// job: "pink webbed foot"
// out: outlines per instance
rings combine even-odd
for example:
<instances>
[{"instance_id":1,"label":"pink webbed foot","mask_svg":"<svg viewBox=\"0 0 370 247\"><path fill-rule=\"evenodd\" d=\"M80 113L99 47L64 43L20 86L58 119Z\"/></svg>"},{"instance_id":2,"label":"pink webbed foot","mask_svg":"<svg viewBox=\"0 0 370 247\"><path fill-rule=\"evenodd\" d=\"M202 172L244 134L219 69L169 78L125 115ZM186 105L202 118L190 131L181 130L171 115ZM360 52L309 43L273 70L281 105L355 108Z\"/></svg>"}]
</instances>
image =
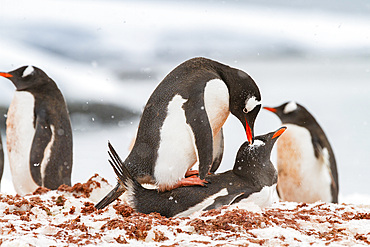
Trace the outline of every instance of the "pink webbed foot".
<instances>
[{"instance_id":1,"label":"pink webbed foot","mask_svg":"<svg viewBox=\"0 0 370 247\"><path fill-rule=\"evenodd\" d=\"M172 186L159 186L159 191L167 191L181 187L188 186L201 186L205 187L208 182L205 180L200 179L198 176L193 175L193 176L183 178L176 184Z\"/></svg>"}]
</instances>

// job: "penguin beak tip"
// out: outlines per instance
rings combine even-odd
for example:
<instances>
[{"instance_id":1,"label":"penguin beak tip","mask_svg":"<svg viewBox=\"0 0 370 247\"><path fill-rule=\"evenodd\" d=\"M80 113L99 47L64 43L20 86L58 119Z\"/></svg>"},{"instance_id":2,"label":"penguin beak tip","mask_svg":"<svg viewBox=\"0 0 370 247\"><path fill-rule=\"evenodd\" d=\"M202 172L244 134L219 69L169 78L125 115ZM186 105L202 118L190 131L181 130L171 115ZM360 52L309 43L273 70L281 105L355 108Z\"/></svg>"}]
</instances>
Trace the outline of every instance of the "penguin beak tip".
<instances>
[{"instance_id":1,"label":"penguin beak tip","mask_svg":"<svg viewBox=\"0 0 370 247\"><path fill-rule=\"evenodd\" d=\"M0 72L0 76L7 78L10 78L14 76L8 73Z\"/></svg>"},{"instance_id":2,"label":"penguin beak tip","mask_svg":"<svg viewBox=\"0 0 370 247\"><path fill-rule=\"evenodd\" d=\"M277 109L276 108L268 107L264 107L262 108L271 112L276 113L277 111Z\"/></svg>"},{"instance_id":3,"label":"penguin beak tip","mask_svg":"<svg viewBox=\"0 0 370 247\"><path fill-rule=\"evenodd\" d=\"M274 139L280 136L284 133L287 128L287 127L284 126L282 127L274 133L274 134L271 139Z\"/></svg>"}]
</instances>

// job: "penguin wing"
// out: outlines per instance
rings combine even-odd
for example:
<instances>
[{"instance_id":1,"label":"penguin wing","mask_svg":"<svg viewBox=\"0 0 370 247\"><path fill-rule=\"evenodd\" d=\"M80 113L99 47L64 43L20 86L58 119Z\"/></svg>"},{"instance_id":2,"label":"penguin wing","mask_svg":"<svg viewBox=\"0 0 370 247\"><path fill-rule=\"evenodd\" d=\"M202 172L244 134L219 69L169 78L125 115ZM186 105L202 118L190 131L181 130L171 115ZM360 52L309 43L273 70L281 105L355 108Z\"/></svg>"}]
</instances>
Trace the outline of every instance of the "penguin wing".
<instances>
[{"instance_id":1,"label":"penguin wing","mask_svg":"<svg viewBox=\"0 0 370 247\"><path fill-rule=\"evenodd\" d=\"M242 192L240 193L236 193L225 195L226 196L221 196L216 198L213 204L209 205L205 210L215 209L226 205L230 205L234 203L235 202L240 200L239 198L243 196L246 193Z\"/></svg>"},{"instance_id":2,"label":"penguin wing","mask_svg":"<svg viewBox=\"0 0 370 247\"><path fill-rule=\"evenodd\" d=\"M42 186L41 168L41 164L44 158L45 150L47 146L50 142L52 138L52 132L50 126L47 121L46 117L47 115L45 111L41 111L36 117L35 124L35 133L32 144L31 148L30 159L30 169L33 180L40 186Z\"/></svg>"},{"instance_id":3,"label":"penguin wing","mask_svg":"<svg viewBox=\"0 0 370 247\"><path fill-rule=\"evenodd\" d=\"M213 156L213 140L212 131L204 105L204 95L202 94L197 97L193 95L184 105L185 114L187 122L190 126L194 135L195 143L197 151L198 158L199 164L199 177L203 180L210 170L212 164Z\"/></svg>"},{"instance_id":4,"label":"penguin wing","mask_svg":"<svg viewBox=\"0 0 370 247\"><path fill-rule=\"evenodd\" d=\"M337 202L338 186L338 177L336 163L333 152L332 152L331 148L324 147L323 143L320 138L312 138L313 145L314 147L315 155L318 160L321 160L321 163L324 165L328 172L331 178L331 186L332 190L333 202Z\"/></svg>"},{"instance_id":5,"label":"penguin wing","mask_svg":"<svg viewBox=\"0 0 370 247\"><path fill-rule=\"evenodd\" d=\"M221 129L214 139L214 148L213 150L214 154L212 166L210 172L213 173L218 169L221 163L223 157L224 147L224 143L223 128L221 128Z\"/></svg>"}]
</instances>

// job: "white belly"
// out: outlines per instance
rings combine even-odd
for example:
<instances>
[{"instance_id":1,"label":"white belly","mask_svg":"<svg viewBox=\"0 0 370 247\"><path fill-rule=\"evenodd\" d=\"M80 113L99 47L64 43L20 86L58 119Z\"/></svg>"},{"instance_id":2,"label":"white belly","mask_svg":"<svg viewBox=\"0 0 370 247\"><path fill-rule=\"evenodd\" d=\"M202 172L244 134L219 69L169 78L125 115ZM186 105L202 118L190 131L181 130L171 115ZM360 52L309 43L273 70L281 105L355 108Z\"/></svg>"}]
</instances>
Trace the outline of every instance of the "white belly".
<instances>
[{"instance_id":1,"label":"white belly","mask_svg":"<svg viewBox=\"0 0 370 247\"><path fill-rule=\"evenodd\" d=\"M197 158L194 136L190 126L186 122L185 112L182 107L186 100L177 94L169 104L167 116L160 131L160 145L158 151L158 155L154 171L154 175L156 180L157 185L174 185L182 178L183 178L187 170L196 162Z\"/></svg>"},{"instance_id":2,"label":"white belly","mask_svg":"<svg viewBox=\"0 0 370 247\"><path fill-rule=\"evenodd\" d=\"M12 177L15 189L18 194L23 195L34 191L38 186L33 180L31 176L29 163L31 146L35 132L33 125L34 117L34 98L31 93L16 91L13 99L8 111L7 126L7 147Z\"/></svg>"},{"instance_id":3,"label":"white belly","mask_svg":"<svg viewBox=\"0 0 370 247\"><path fill-rule=\"evenodd\" d=\"M217 79L213 79L207 83L204 94L205 108L207 112L208 117L213 133L213 137L215 138L227 119L230 113L229 108L229 94L228 89L225 83L221 80Z\"/></svg>"},{"instance_id":4,"label":"white belly","mask_svg":"<svg viewBox=\"0 0 370 247\"><path fill-rule=\"evenodd\" d=\"M167 115L160 132L160 145L158 151L158 155L154 171L155 178L158 185L166 185L170 186L176 184L180 179L184 178L186 171L194 165L198 159L198 155L194 135L191 128L186 122L185 112L182 106L187 100L182 98L180 95L177 95L169 102ZM229 95L227 87L223 81L216 79L208 82L205 89L204 96L204 100L205 106L202 106L200 110L206 110L213 134L213 136L216 136L229 115Z\"/></svg>"},{"instance_id":5,"label":"white belly","mask_svg":"<svg viewBox=\"0 0 370 247\"><path fill-rule=\"evenodd\" d=\"M276 190L276 184L275 184L271 186L265 186L258 192L256 192L252 194L247 198L243 199L239 202L240 204L245 203L250 203L252 202L262 208L270 206L275 202L279 201L278 196Z\"/></svg>"},{"instance_id":6,"label":"white belly","mask_svg":"<svg viewBox=\"0 0 370 247\"><path fill-rule=\"evenodd\" d=\"M287 128L284 134L279 139L277 145L278 151L277 149L278 186L279 194L283 200L301 202L312 203L320 200L326 202L330 202L332 198L331 193L331 177L325 160L315 158L310 132L306 129L292 124L286 124Z\"/></svg>"}]
</instances>

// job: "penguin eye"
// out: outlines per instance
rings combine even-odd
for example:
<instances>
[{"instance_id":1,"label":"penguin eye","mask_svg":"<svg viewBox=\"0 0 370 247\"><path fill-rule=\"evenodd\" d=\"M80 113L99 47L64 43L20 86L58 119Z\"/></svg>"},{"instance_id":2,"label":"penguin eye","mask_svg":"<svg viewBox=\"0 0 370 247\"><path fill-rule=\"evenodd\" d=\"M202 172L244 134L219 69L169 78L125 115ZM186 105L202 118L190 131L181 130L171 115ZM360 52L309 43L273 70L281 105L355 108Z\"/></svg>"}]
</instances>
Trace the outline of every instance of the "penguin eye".
<instances>
[{"instance_id":1,"label":"penguin eye","mask_svg":"<svg viewBox=\"0 0 370 247\"><path fill-rule=\"evenodd\" d=\"M245 108L243 108L243 112L246 113L248 113L248 110Z\"/></svg>"}]
</instances>

